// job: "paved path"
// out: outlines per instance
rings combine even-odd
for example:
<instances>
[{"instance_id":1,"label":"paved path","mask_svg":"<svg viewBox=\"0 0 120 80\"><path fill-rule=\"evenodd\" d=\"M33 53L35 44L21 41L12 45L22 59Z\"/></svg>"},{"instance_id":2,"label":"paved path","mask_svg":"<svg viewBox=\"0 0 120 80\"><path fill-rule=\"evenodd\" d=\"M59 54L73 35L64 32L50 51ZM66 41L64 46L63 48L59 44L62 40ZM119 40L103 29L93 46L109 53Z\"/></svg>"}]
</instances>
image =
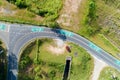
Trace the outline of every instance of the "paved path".
<instances>
[{"instance_id":1,"label":"paved path","mask_svg":"<svg viewBox=\"0 0 120 80\"><path fill-rule=\"evenodd\" d=\"M102 61L93 56L94 58L94 69L92 73L91 78L90 80L98 80L100 75L100 73L104 67L107 67L108 65Z\"/></svg>"},{"instance_id":2,"label":"paved path","mask_svg":"<svg viewBox=\"0 0 120 80\"><path fill-rule=\"evenodd\" d=\"M120 71L120 61L115 58L108 53L91 42L84 38L79 35L76 34L65 30L57 29L45 28L47 27L42 26L38 27L40 26L25 25L19 24L0 23L0 37L6 45L8 50L8 77L7 75L8 80L17 80L18 66L18 61L20 57L20 50L29 42L37 38L51 38L58 39L58 38L63 40L72 42L76 44L77 44L85 49L89 52L89 54L93 55L97 58L103 61L109 65L115 68Z\"/></svg>"}]
</instances>

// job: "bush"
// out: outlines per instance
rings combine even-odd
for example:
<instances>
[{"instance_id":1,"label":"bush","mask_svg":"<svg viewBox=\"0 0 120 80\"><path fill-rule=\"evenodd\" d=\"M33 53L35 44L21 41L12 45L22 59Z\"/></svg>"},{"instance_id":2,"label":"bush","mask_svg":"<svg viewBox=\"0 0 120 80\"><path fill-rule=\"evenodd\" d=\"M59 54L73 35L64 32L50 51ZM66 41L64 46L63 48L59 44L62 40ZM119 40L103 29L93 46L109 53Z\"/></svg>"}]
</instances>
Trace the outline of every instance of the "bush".
<instances>
[{"instance_id":1,"label":"bush","mask_svg":"<svg viewBox=\"0 0 120 80\"><path fill-rule=\"evenodd\" d=\"M21 69L25 69L27 65L28 66L31 62L31 60L29 56L26 56L22 58L20 62L20 67Z\"/></svg>"},{"instance_id":2,"label":"bush","mask_svg":"<svg viewBox=\"0 0 120 80\"><path fill-rule=\"evenodd\" d=\"M7 0L7 1L12 3L16 5L18 6L16 7L23 8L27 8L30 4L29 5L29 0Z\"/></svg>"},{"instance_id":3,"label":"bush","mask_svg":"<svg viewBox=\"0 0 120 80\"><path fill-rule=\"evenodd\" d=\"M51 70L48 74L50 78L54 78L56 75L56 71L55 70Z\"/></svg>"}]
</instances>

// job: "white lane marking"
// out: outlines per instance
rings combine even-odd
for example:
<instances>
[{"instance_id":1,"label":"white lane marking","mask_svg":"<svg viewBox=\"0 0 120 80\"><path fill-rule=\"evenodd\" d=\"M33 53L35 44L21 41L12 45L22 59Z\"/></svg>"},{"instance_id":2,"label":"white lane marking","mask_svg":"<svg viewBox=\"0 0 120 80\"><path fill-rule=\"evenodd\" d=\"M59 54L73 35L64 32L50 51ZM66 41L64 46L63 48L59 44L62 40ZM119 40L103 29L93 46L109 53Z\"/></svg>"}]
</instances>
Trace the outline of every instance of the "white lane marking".
<instances>
[{"instance_id":1,"label":"white lane marking","mask_svg":"<svg viewBox=\"0 0 120 80\"><path fill-rule=\"evenodd\" d=\"M8 27L7 30L8 33L10 29L10 25L6 26Z\"/></svg>"}]
</instances>

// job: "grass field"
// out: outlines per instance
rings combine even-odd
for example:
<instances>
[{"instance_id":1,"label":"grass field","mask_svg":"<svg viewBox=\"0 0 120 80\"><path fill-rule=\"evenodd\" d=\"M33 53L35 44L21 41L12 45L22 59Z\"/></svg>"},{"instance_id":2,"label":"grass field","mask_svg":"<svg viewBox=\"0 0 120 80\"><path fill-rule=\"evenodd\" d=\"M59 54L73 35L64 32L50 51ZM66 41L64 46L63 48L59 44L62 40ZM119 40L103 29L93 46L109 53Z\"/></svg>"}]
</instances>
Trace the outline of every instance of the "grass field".
<instances>
[{"instance_id":1,"label":"grass field","mask_svg":"<svg viewBox=\"0 0 120 80\"><path fill-rule=\"evenodd\" d=\"M105 67L107 68L104 68L100 74L99 79L100 80L120 80L120 72L119 72L116 70L110 67ZM113 75L115 78L112 78Z\"/></svg>"},{"instance_id":2,"label":"grass field","mask_svg":"<svg viewBox=\"0 0 120 80\"><path fill-rule=\"evenodd\" d=\"M21 56L20 66L22 61L25 56L29 55L31 61L30 65L29 62L26 67L27 68L22 69L21 70L19 66L19 80L25 80L26 77L26 80L34 80L32 79L37 80L61 80L63 75L64 70L65 62L67 56L71 56L72 58L72 60L70 72L70 77L69 75L70 80L88 80L90 79L90 75L92 74L93 67L94 63L93 65L93 60L89 54L83 49L77 45L76 45L72 43L68 43L68 42L66 43L73 47L71 48L72 52L70 53L69 54L66 50L63 54L58 55L54 54L46 48L51 45L55 45L54 44L53 40L47 39L41 39L42 43L40 47L39 48L40 52L39 55L39 59L40 63L38 64L34 64L34 61L33 61L36 55L35 52L36 54L37 48L36 50L36 45L34 44L33 46L29 47L24 51L22 57ZM75 56L74 52L75 54L76 51L78 53L77 56ZM29 68L33 69L29 72L26 72L31 69ZM39 79L34 79L37 77L39 77ZM35 70L39 70L40 71L35 71ZM36 75L38 74L39 76Z\"/></svg>"}]
</instances>

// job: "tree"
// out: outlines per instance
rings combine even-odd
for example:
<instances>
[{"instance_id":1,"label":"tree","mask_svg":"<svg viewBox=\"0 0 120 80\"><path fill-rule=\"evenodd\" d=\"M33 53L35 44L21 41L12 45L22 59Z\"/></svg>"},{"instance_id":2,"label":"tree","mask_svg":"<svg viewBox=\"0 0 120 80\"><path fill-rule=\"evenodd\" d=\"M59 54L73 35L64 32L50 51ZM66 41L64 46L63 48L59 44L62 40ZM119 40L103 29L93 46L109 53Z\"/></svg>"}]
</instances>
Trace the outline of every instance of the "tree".
<instances>
[{"instance_id":1,"label":"tree","mask_svg":"<svg viewBox=\"0 0 120 80\"><path fill-rule=\"evenodd\" d=\"M23 8L27 8L30 4L29 5L29 0L7 0L7 1L12 3L16 5L18 6L16 7Z\"/></svg>"},{"instance_id":2,"label":"tree","mask_svg":"<svg viewBox=\"0 0 120 80\"><path fill-rule=\"evenodd\" d=\"M91 24L95 19L96 21L96 16L97 18L96 13L96 4L94 0L90 0L89 4L88 15L87 13L86 23L90 25L91 25Z\"/></svg>"},{"instance_id":3,"label":"tree","mask_svg":"<svg viewBox=\"0 0 120 80\"><path fill-rule=\"evenodd\" d=\"M28 2L29 4L28 0L16 0L15 3L19 8L25 8L29 6Z\"/></svg>"},{"instance_id":4,"label":"tree","mask_svg":"<svg viewBox=\"0 0 120 80\"><path fill-rule=\"evenodd\" d=\"M29 56L24 56L26 57L23 57L20 63L20 67L21 69L25 69L27 65L31 62L31 60Z\"/></svg>"},{"instance_id":5,"label":"tree","mask_svg":"<svg viewBox=\"0 0 120 80\"><path fill-rule=\"evenodd\" d=\"M96 8L95 1L93 0L91 2L90 0L89 7L89 12L88 17L92 19L94 19L96 16Z\"/></svg>"}]
</instances>

